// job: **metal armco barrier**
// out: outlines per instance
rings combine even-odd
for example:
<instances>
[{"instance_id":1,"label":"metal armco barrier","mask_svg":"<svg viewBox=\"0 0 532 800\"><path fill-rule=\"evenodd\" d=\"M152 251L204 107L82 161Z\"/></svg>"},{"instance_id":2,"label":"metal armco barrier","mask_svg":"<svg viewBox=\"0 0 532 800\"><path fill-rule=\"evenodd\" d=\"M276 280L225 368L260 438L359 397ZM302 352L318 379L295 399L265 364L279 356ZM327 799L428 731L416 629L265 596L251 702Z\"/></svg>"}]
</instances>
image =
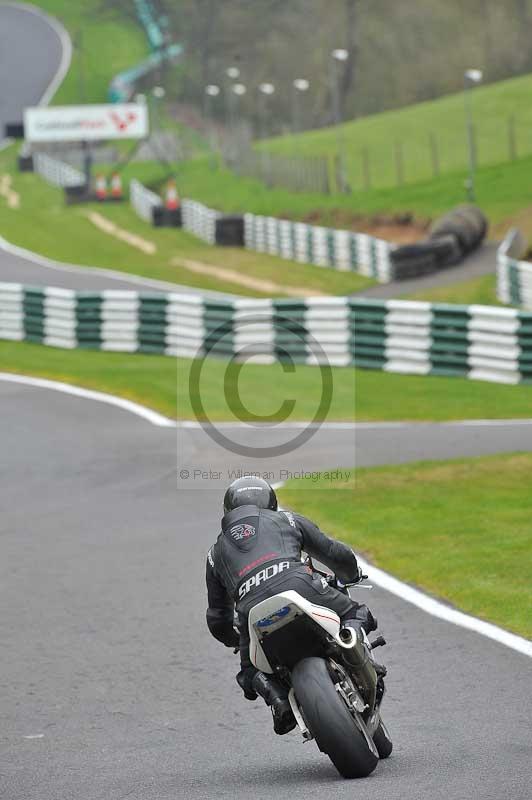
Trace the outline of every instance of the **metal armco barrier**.
<instances>
[{"instance_id":1,"label":"metal armco barrier","mask_svg":"<svg viewBox=\"0 0 532 800\"><path fill-rule=\"evenodd\" d=\"M33 156L33 170L42 176L46 181L53 185L61 187L75 187L85 185L85 176L80 171L69 165L57 159L42 153L35 153Z\"/></svg>"},{"instance_id":2,"label":"metal armco barrier","mask_svg":"<svg viewBox=\"0 0 532 800\"><path fill-rule=\"evenodd\" d=\"M523 309L532 310L532 263L521 261L514 257L513 253L521 251L525 249L522 243L515 250L515 243L518 231L510 231L498 250L497 257L497 296L500 301L509 304L522 307Z\"/></svg>"},{"instance_id":3,"label":"metal armco barrier","mask_svg":"<svg viewBox=\"0 0 532 800\"><path fill-rule=\"evenodd\" d=\"M162 201L159 195L148 189L136 179L132 179L129 186L130 190L130 200L133 207L136 212L141 218L150 223L154 222L154 210L162 207Z\"/></svg>"},{"instance_id":4,"label":"metal armco barrier","mask_svg":"<svg viewBox=\"0 0 532 800\"><path fill-rule=\"evenodd\" d=\"M184 357L253 355L264 363L287 360L312 365L323 363L339 366L356 366L402 373L450 375L505 383L532 382L532 315L515 310L484 306L458 306L420 302L367 300L350 298L311 298L304 300L239 299L234 301L215 301L197 296L169 293L153 294L114 290L92 293L55 288L33 288L11 283L0 283L0 339L27 340L53 346L131 352L150 352Z\"/></svg>"}]
</instances>

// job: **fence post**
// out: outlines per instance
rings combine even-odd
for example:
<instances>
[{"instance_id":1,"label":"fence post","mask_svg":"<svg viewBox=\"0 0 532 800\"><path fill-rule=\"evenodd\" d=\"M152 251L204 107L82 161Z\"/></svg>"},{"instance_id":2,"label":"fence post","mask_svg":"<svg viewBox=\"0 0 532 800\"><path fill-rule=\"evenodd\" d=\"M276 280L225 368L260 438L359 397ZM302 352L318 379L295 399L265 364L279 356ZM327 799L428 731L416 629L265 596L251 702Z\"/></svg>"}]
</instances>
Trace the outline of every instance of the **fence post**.
<instances>
[{"instance_id":1,"label":"fence post","mask_svg":"<svg viewBox=\"0 0 532 800\"><path fill-rule=\"evenodd\" d=\"M327 159L327 164L329 180L329 184L331 188L331 193L338 193L337 179L335 167L335 155L332 153L330 153Z\"/></svg>"},{"instance_id":2,"label":"fence post","mask_svg":"<svg viewBox=\"0 0 532 800\"><path fill-rule=\"evenodd\" d=\"M331 181L331 177L329 167L329 161L327 156L322 156L322 167L323 177L325 188L325 193L329 195L333 193L333 189Z\"/></svg>"},{"instance_id":3,"label":"fence post","mask_svg":"<svg viewBox=\"0 0 532 800\"><path fill-rule=\"evenodd\" d=\"M471 129L472 139L472 143L473 161L475 170L479 167L478 159L478 151L477 130L475 124L472 124Z\"/></svg>"},{"instance_id":4,"label":"fence post","mask_svg":"<svg viewBox=\"0 0 532 800\"><path fill-rule=\"evenodd\" d=\"M402 141L396 139L394 144L396 168L397 182L397 186L402 186L404 181L404 171L403 156Z\"/></svg>"},{"instance_id":5,"label":"fence post","mask_svg":"<svg viewBox=\"0 0 532 800\"><path fill-rule=\"evenodd\" d=\"M430 132L429 135L432 166L433 173L433 177L439 177L440 173L440 159L439 154L438 141L436 136L434 132Z\"/></svg>"},{"instance_id":6,"label":"fence post","mask_svg":"<svg viewBox=\"0 0 532 800\"><path fill-rule=\"evenodd\" d=\"M347 178L345 159L342 155L336 153L335 160L335 172L337 189L338 193L347 194L351 194L351 188Z\"/></svg>"},{"instance_id":7,"label":"fence post","mask_svg":"<svg viewBox=\"0 0 532 800\"><path fill-rule=\"evenodd\" d=\"M516 138L515 131L515 117L513 114L508 117L508 135L509 157L511 161L515 160L517 156Z\"/></svg>"},{"instance_id":8,"label":"fence post","mask_svg":"<svg viewBox=\"0 0 532 800\"><path fill-rule=\"evenodd\" d=\"M366 146L362 151L363 168L364 180L364 186L365 190L371 190L371 171L370 156L369 151Z\"/></svg>"}]
</instances>

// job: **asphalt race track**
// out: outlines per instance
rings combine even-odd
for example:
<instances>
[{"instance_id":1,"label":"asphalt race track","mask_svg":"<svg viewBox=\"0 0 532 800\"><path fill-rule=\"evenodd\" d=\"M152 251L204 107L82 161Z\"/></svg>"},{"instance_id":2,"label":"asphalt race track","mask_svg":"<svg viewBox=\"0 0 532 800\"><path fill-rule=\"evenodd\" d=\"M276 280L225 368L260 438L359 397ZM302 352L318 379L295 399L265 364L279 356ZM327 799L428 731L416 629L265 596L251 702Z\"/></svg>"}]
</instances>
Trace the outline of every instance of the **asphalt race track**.
<instances>
[{"instance_id":1,"label":"asphalt race track","mask_svg":"<svg viewBox=\"0 0 532 800\"><path fill-rule=\"evenodd\" d=\"M364 781L344 782L314 744L303 744L297 733L275 737L265 705L245 701L234 680L237 658L210 637L205 625L204 567L206 551L218 533L222 494L230 467L258 466L222 451L200 429L160 427L117 407L52 391L0 380L1 507L0 522L0 799L5 800L250 800L313 800L326 797L372 800L527 800L530 796L530 728L532 663L529 658L488 639L435 618L380 589L355 594L370 603L390 644L380 653L390 669L383 711L395 744L393 756ZM492 423L358 425L355 436L340 426L324 427L299 451L260 468L318 469L532 449L532 421ZM0 139L5 121L19 121L23 106L38 103L61 63L61 40L43 18L23 9L0 4ZM154 288L154 284L116 275L46 267L22 256L0 251L0 280L92 290ZM224 432L257 447L279 440L288 433L243 429ZM221 479L180 480L180 469L201 468L223 472Z\"/></svg>"},{"instance_id":2,"label":"asphalt race track","mask_svg":"<svg viewBox=\"0 0 532 800\"><path fill-rule=\"evenodd\" d=\"M24 108L39 104L60 68L63 52L60 36L43 15L23 6L0 3L0 142L3 138L5 123L21 123Z\"/></svg>"},{"instance_id":3,"label":"asphalt race track","mask_svg":"<svg viewBox=\"0 0 532 800\"><path fill-rule=\"evenodd\" d=\"M490 241L483 243L480 248L467 256L460 264L423 276L369 287L353 294L357 296L371 297L385 299L396 299L402 296L446 286L452 285L488 274L494 274L496 270L497 252L500 243Z\"/></svg>"},{"instance_id":4,"label":"asphalt race track","mask_svg":"<svg viewBox=\"0 0 532 800\"><path fill-rule=\"evenodd\" d=\"M396 745L393 756L362 782L344 782L313 744L303 744L296 733L276 738L264 704L245 702L235 682L236 658L210 637L205 626L204 557L219 527L222 482L176 489L176 461L226 467L243 462L227 454L223 464L202 430L157 427L121 409L43 389L0 381L0 423L2 447L2 513L0 525L0 639L2 643L0 796L10 800L162 800L213 798L285 798L311 800L330 792L336 798L491 800L502 796L520 800L530 797L530 659L499 644L441 621L376 588L368 598L390 643L383 653L390 670L384 712ZM532 423L495 425L361 426L357 433L356 461L359 465L532 447ZM352 442L343 429L334 426L317 434L302 452L284 457L283 466L314 468L353 462ZM246 435L258 445L271 438L262 431Z\"/></svg>"},{"instance_id":5,"label":"asphalt race track","mask_svg":"<svg viewBox=\"0 0 532 800\"><path fill-rule=\"evenodd\" d=\"M80 291L90 291L97 292L109 289L142 291L146 292L171 291L182 293L198 294L199 290L195 287L181 285L155 280L110 269L72 265L54 261L28 251L20 253L19 249L8 244L3 245L0 237L0 281L15 282L30 286L53 286ZM201 290L201 295L219 298L233 298L233 295L210 291Z\"/></svg>"}]
</instances>

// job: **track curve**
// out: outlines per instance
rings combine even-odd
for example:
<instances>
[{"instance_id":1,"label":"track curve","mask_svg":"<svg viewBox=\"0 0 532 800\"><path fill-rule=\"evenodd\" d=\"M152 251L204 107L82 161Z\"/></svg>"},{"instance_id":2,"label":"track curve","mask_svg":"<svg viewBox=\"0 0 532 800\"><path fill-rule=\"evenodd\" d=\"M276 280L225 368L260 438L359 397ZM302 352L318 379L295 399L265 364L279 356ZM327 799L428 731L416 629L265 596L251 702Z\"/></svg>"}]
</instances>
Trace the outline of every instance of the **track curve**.
<instances>
[{"instance_id":1,"label":"track curve","mask_svg":"<svg viewBox=\"0 0 532 800\"><path fill-rule=\"evenodd\" d=\"M31 286L51 287L51 286L80 291L92 291L97 292L109 289L157 292L166 292L171 291L221 299L236 299L234 295L166 282L116 270L63 263L11 244L0 236L0 281L15 282Z\"/></svg>"},{"instance_id":2,"label":"track curve","mask_svg":"<svg viewBox=\"0 0 532 800\"><path fill-rule=\"evenodd\" d=\"M330 790L340 799L361 791L368 800L497 798L503 795L520 800L528 798L530 773L528 722L532 661L496 643L436 619L378 589L370 600L391 643L385 654L390 673L384 711L395 741L394 755L362 784L343 783L313 745L302 746L297 735L275 738L264 706L244 702L234 680L236 658L208 636L204 621L204 555L220 524L220 484L176 491L176 445L181 459L218 458L201 430L185 428L169 430L115 407L20 384L0 382L0 426L3 451L0 577L1 599L0 635L6 655L1 683L4 715L2 780L9 800L32 800L132 798L136 800L291 797L311 800ZM432 456L532 447L532 425L521 424L422 426ZM357 431L357 464L420 458L420 448L402 449L408 440L418 439L419 426L371 425ZM345 430L332 428L310 442L304 458L307 466L349 462ZM294 466L302 459L296 454L285 463ZM226 455L225 469L236 462Z\"/></svg>"},{"instance_id":3,"label":"track curve","mask_svg":"<svg viewBox=\"0 0 532 800\"><path fill-rule=\"evenodd\" d=\"M48 103L66 73L70 61L71 49L69 37L62 25L35 7L24 4L0 3L0 137L3 136L5 124L9 122L21 122L24 109L28 106Z\"/></svg>"}]
</instances>

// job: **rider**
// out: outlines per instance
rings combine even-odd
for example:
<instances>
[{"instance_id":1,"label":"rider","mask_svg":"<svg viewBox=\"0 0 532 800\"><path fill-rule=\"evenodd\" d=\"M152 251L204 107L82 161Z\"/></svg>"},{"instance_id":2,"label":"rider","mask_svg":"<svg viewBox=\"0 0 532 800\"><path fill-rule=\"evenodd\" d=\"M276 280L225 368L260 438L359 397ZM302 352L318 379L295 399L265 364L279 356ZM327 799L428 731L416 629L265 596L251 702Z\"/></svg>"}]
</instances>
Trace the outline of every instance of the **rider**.
<instances>
[{"instance_id":1,"label":"rider","mask_svg":"<svg viewBox=\"0 0 532 800\"><path fill-rule=\"evenodd\" d=\"M260 694L272 710L275 732L282 735L295 727L296 723L289 704L287 691L277 679L257 670L250 662L247 619L250 609L263 599L289 589L295 590L307 600L334 610L344 622L369 632L376 629L377 623L367 606L358 604L347 595L328 585L325 579L301 562L302 551L326 564L345 583L357 581L361 576L356 557L349 547L326 536L313 522L299 514L279 509L275 490L265 481L255 477L243 477L232 482L225 494L221 532L207 556L206 576L208 595L207 624L212 635L228 647L240 648L241 667L237 680L247 700L255 700ZM234 626L235 606L239 616L240 636Z\"/></svg>"}]
</instances>

